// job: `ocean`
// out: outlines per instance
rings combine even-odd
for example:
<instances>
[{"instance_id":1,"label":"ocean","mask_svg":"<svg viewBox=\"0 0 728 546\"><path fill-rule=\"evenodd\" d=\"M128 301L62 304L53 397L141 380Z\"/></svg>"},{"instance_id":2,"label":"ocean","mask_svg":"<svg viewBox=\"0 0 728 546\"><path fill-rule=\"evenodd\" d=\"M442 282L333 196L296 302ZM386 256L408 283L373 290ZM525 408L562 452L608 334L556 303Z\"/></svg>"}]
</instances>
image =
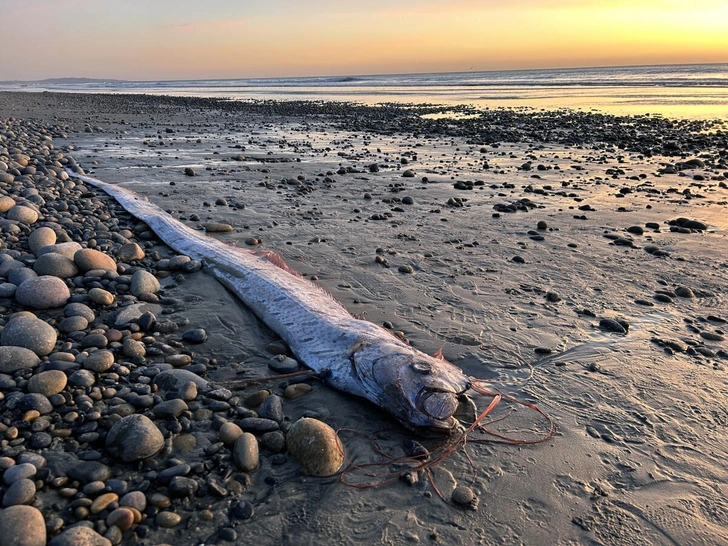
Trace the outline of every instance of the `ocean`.
<instances>
[{"instance_id":1,"label":"ocean","mask_svg":"<svg viewBox=\"0 0 728 546\"><path fill-rule=\"evenodd\" d=\"M693 64L689 65L672 65L467 72L354 76L151 81L93 80L75 78L48 80L36 82L0 82L0 90L165 94L183 96L223 97L238 100L330 100L360 102L366 104L388 103L417 104L427 103L448 105L469 104L479 108L571 109L602 112L620 115L660 115L673 118L728 119L728 64Z\"/></svg>"}]
</instances>

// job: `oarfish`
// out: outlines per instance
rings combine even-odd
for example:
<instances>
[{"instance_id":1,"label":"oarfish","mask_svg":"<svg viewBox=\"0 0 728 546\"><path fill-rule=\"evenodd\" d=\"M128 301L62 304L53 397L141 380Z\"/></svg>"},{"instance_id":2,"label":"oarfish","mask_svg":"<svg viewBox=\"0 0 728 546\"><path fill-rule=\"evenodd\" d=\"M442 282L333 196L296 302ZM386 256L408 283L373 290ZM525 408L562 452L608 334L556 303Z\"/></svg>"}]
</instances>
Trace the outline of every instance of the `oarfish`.
<instances>
[{"instance_id":1,"label":"oarfish","mask_svg":"<svg viewBox=\"0 0 728 546\"><path fill-rule=\"evenodd\" d=\"M368 321L355 318L335 299L314 283L292 272L271 252L266 257L234 247L200 233L180 222L145 198L125 188L68 171L71 175L90 185L98 187L114 198L131 214L146 223L160 239L177 252L203 262L212 274L256 314L263 322L286 342L297 359L316 372L325 383L335 388L368 400L391 414L409 428L424 428L447 432L453 430L458 422L453 416L458 406L459 395L471 387L471 381L461 370L438 355L430 356L409 346L387 330Z\"/></svg>"}]
</instances>

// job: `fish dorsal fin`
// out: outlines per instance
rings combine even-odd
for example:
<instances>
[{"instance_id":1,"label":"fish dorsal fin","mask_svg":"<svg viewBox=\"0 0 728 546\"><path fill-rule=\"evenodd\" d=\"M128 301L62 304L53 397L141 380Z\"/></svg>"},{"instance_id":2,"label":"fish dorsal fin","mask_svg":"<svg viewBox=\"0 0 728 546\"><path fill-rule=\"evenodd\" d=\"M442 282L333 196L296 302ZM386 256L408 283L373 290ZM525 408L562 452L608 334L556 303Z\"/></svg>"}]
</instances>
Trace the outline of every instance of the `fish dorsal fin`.
<instances>
[{"instance_id":1,"label":"fish dorsal fin","mask_svg":"<svg viewBox=\"0 0 728 546\"><path fill-rule=\"evenodd\" d=\"M261 250L254 252L254 255L261 257L265 259L272 264L297 277L302 278L304 277L297 271L289 266L281 256L277 253L271 250Z\"/></svg>"}]
</instances>

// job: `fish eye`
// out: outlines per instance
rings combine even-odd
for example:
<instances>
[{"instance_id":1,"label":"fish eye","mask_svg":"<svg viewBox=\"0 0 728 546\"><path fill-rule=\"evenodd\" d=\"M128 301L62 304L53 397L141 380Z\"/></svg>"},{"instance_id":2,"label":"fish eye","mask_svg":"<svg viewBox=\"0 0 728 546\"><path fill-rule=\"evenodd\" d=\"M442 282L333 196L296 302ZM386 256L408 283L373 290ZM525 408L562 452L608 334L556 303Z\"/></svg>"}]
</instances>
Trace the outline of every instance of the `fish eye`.
<instances>
[{"instance_id":1,"label":"fish eye","mask_svg":"<svg viewBox=\"0 0 728 546\"><path fill-rule=\"evenodd\" d=\"M412 364L412 368L416 371L423 374L429 374L432 372L432 368L430 364L426 362L416 362Z\"/></svg>"}]
</instances>

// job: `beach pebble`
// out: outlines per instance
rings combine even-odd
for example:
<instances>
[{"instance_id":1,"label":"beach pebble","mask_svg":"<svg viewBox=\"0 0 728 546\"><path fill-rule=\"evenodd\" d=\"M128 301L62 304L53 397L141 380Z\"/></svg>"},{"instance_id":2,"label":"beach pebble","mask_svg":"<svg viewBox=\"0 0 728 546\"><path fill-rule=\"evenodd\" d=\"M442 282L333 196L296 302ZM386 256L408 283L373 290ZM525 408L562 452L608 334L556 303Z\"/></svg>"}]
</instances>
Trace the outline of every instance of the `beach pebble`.
<instances>
[{"instance_id":1,"label":"beach pebble","mask_svg":"<svg viewBox=\"0 0 728 546\"><path fill-rule=\"evenodd\" d=\"M33 269L26 267L18 267L10 270L7 275L8 281L14 285L18 286L27 279L37 277L38 275Z\"/></svg>"},{"instance_id":2,"label":"beach pebble","mask_svg":"<svg viewBox=\"0 0 728 546\"><path fill-rule=\"evenodd\" d=\"M120 246L117 252L117 257L120 262L131 262L143 260L145 256L144 250L136 243L128 243Z\"/></svg>"},{"instance_id":3,"label":"beach pebble","mask_svg":"<svg viewBox=\"0 0 728 546\"><path fill-rule=\"evenodd\" d=\"M84 526L78 525L69 528L60 534L51 539L47 546L113 546L110 541L97 533L94 529Z\"/></svg>"},{"instance_id":4,"label":"beach pebble","mask_svg":"<svg viewBox=\"0 0 728 546\"><path fill-rule=\"evenodd\" d=\"M48 227L39 227L30 233L28 237L28 245L31 251L35 254L37 250L45 246L56 244L57 236L54 230Z\"/></svg>"},{"instance_id":5,"label":"beach pebble","mask_svg":"<svg viewBox=\"0 0 728 546\"><path fill-rule=\"evenodd\" d=\"M260 405L257 411L259 417L279 423L283 422L284 414L282 404L282 400L278 395L272 394L266 398Z\"/></svg>"},{"instance_id":6,"label":"beach pebble","mask_svg":"<svg viewBox=\"0 0 728 546\"><path fill-rule=\"evenodd\" d=\"M411 169L407 169L402 173L402 177L410 178L414 178L415 176L415 172L412 170Z\"/></svg>"},{"instance_id":7,"label":"beach pebble","mask_svg":"<svg viewBox=\"0 0 728 546\"><path fill-rule=\"evenodd\" d=\"M106 451L113 457L124 462L131 462L151 457L160 451L164 444L164 437L153 421L144 415L134 414L124 417L111 427L106 438Z\"/></svg>"},{"instance_id":8,"label":"beach pebble","mask_svg":"<svg viewBox=\"0 0 728 546\"><path fill-rule=\"evenodd\" d=\"M623 334L627 334L627 329L622 321L617 320L608 318L604 318L600 320L599 325L600 329L607 331Z\"/></svg>"},{"instance_id":9,"label":"beach pebble","mask_svg":"<svg viewBox=\"0 0 728 546\"><path fill-rule=\"evenodd\" d=\"M237 424L230 422L225 422L220 428L218 432L219 440L224 443L227 444L235 442L243 433L243 431Z\"/></svg>"},{"instance_id":10,"label":"beach pebble","mask_svg":"<svg viewBox=\"0 0 728 546\"><path fill-rule=\"evenodd\" d=\"M95 287L88 291L88 296L91 301L100 305L106 306L111 305L114 301L114 295L106 290L96 287Z\"/></svg>"},{"instance_id":11,"label":"beach pebble","mask_svg":"<svg viewBox=\"0 0 728 546\"><path fill-rule=\"evenodd\" d=\"M257 469L259 464L259 453L258 442L255 436L249 432L244 432L239 436L235 442L233 450L234 459L236 464L239 469L245 472L251 472Z\"/></svg>"},{"instance_id":12,"label":"beach pebble","mask_svg":"<svg viewBox=\"0 0 728 546\"><path fill-rule=\"evenodd\" d=\"M233 228L230 224L222 223L206 223L204 226L206 232L213 233L221 233L232 232Z\"/></svg>"},{"instance_id":13,"label":"beach pebble","mask_svg":"<svg viewBox=\"0 0 728 546\"><path fill-rule=\"evenodd\" d=\"M171 528L177 526L181 521L181 516L176 513L168 511L163 511L158 513L155 519L156 524L160 527L165 528Z\"/></svg>"},{"instance_id":14,"label":"beach pebble","mask_svg":"<svg viewBox=\"0 0 728 546\"><path fill-rule=\"evenodd\" d=\"M284 389L283 397L289 400L293 400L298 398L312 391L313 387L306 383L299 383L295 384L289 385Z\"/></svg>"},{"instance_id":15,"label":"beach pebble","mask_svg":"<svg viewBox=\"0 0 728 546\"><path fill-rule=\"evenodd\" d=\"M197 343L197 344L205 342L207 339L207 334L205 330L201 328L196 328L185 331L182 336L183 340L192 343Z\"/></svg>"},{"instance_id":16,"label":"beach pebble","mask_svg":"<svg viewBox=\"0 0 728 546\"><path fill-rule=\"evenodd\" d=\"M92 352L82 363L82 364L85 369L98 373L106 372L114 363L114 356L112 352L104 349Z\"/></svg>"},{"instance_id":17,"label":"beach pebble","mask_svg":"<svg viewBox=\"0 0 728 546\"><path fill-rule=\"evenodd\" d=\"M40 363L40 359L36 353L24 347L10 346L2 346L0 349L0 373L12 374L19 370L36 368Z\"/></svg>"},{"instance_id":18,"label":"beach pebble","mask_svg":"<svg viewBox=\"0 0 728 546\"><path fill-rule=\"evenodd\" d=\"M5 213L17 204L11 197L5 196L0 196L0 213ZM6 168L3 172L7 170Z\"/></svg>"},{"instance_id":19,"label":"beach pebble","mask_svg":"<svg viewBox=\"0 0 728 546\"><path fill-rule=\"evenodd\" d=\"M451 497L454 503L460 505L470 505L475 497L474 493L470 487L466 486L458 485L453 491Z\"/></svg>"},{"instance_id":20,"label":"beach pebble","mask_svg":"<svg viewBox=\"0 0 728 546\"><path fill-rule=\"evenodd\" d=\"M56 330L44 321L32 316L16 316L9 321L0 335L0 342L5 346L25 347L41 357L50 354L54 348L57 340L57 335Z\"/></svg>"},{"instance_id":21,"label":"beach pebble","mask_svg":"<svg viewBox=\"0 0 728 546\"><path fill-rule=\"evenodd\" d=\"M184 170L184 174L187 176L191 176L189 177L195 176L195 172L191 167L186 167Z\"/></svg>"},{"instance_id":22,"label":"beach pebble","mask_svg":"<svg viewBox=\"0 0 728 546\"><path fill-rule=\"evenodd\" d=\"M289 453L296 458L305 474L320 476L330 475L338 471L344 460L343 447L335 431L329 426L321 421L310 418L301 418L293 424L286 434L286 441Z\"/></svg>"},{"instance_id":23,"label":"beach pebble","mask_svg":"<svg viewBox=\"0 0 728 546\"><path fill-rule=\"evenodd\" d=\"M197 391L206 392L210 390L208 382L201 377L190 371L181 369L173 369L169 370L165 370L155 375L153 383L158 386L160 390L167 391L177 391L182 388L189 388L188 383L193 382L196 386Z\"/></svg>"},{"instance_id":24,"label":"beach pebble","mask_svg":"<svg viewBox=\"0 0 728 546\"><path fill-rule=\"evenodd\" d=\"M64 306L70 297L70 290L63 280L57 277L44 275L33 278L28 278L19 285L16 292L15 297L19 304L37 309L44 310Z\"/></svg>"},{"instance_id":25,"label":"beach pebble","mask_svg":"<svg viewBox=\"0 0 728 546\"><path fill-rule=\"evenodd\" d=\"M12 483L3 496L2 501L3 506L26 505L32 502L36 493L36 489L35 482L27 478L23 478Z\"/></svg>"},{"instance_id":26,"label":"beach pebble","mask_svg":"<svg viewBox=\"0 0 728 546\"><path fill-rule=\"evenodd\" d=\"M128 530L133 526L135 519L135 515L133 511L126 507L121 507L112 511L106 518L106 524L109 526L115 526L119 528L122 533Z\"/></svg>"},{"instance_id":27,"label":"beach pebble","mask_svg":"<svg viewBox=\"0 0 728 546\"><path fill-rule=\"evenodd\" d=\"M8 282L6 283L0 283L0 298L11 298L15 295L17 288L15 284Z\"/></svg>"},{"instance_id":28,"label":"beach pebble","mask_svg":"<svg viewBox=\"0 0 728 546\"><path fill-rule=\"evenodd\" d=\"M45 546L47 537L46 532L46 524L42 513L35 507L23 505L17 505L0 510L0 546Z\"/></svg>"},{"instance_id":29,"label":"beach pebble","mask_svg":"<svg viewBox=\"0 0 728 546\"><path fill-rule=\"evenodd\" d=\"M48 275L61 278L69 278L77 275L79 271L74 262L65 256L57 253L46 253L37 258L33 266L33 269L37 275Z\"/></svg>"},{"instance_id":30,"label":"beach pebble","mask_svg":"<svg viewBox=\"0 0 728 546\"><path fill-rule=\"evenodd\" d=\"M61 392L66 387L67 381L67 376L63 371L57 370L47 370L31 377L28 383L28 391L31 393L38 393L48 397Z\"/></svg>"},{"instance_id":31,"label":"beach pebble","mask_svg":"<svg viewBox=\"0 0 728 546\"><path fill-rule=\"evenodd\" d=\"M130 292L137 297L144 293L155 293L160 290L161 287L159 282L155 276L147 271L143 270L138 270L133 275L131 279Z\"/></svg>"},{"instance_id":32,"label":"beach pebble","mask_svg":"<svg viewBox=\"0 0 728 546\"><path fill-rule=\"evenodd\" d=\"M92 249L85 248L77 251L73 256L73 260L80 270L84 272L96 269L102 269L116 271L117 265L113 258L102 252Z\"/></svg>"},{"instance_id":33,"label":"beach pebble","mask_svg":"<svg viewBox=\"0 0 728 546\"><path fill-rule=\"evenodd\" d=\"M680 286L675 289L675 294L679 297L690 299L688 298L694 298L695 296L694 292L689 288L684 286Z\"/></svg>"},{"instance_id":34,"label":"beach pebble","mask_svg":"<svg viewBox=\"0 0 728 546\"><path fill-rule=\"evenodd\" d=\"M9 209L6 214L8 219L30 225L34 224L38 220L39 216L38 212L34 209L28 206L21 205L17 205Z\"/></svg>"},{"instance_id":35,"label":"beach pebble","mask_svg":"<svg viewBox=\"0 0 728 546\"><path fill-rule=\"evenodd\" d=\"M297 372L299 368L299 363L295 359L281 355L277 355L269 360L268 367L279 374L285 374Z\"/></svg>"},{"instance_id":36,"label":"beach pebble","mask_svg":"<svg viewBox=\"0 0 728 546\"><path fill-rule=\"evenodd\" d=\"M58 253L63 255L72 260L73 260L76 252L82 249L81 245L76 242L64 242L62 243L58 243L41 247L35 251L36 256L39 257L46 253Z\"/></svg>"},{"instance_id":37,"label":"beach pebble","mask_svg":"<svg viewBox=\"0 0 728 546\"><path fill-rule=\"evenodd\" d=\"M81 316L74 316L63 319L58 325L58 330L64 333L68 333L81 331L86 329L89 323L87 319Z\"/></svg>"},{"instance_id":38,"label":"beach pebble","mask_svg":"<svg viewBox=\"0 0 728 546\"><path fill-rule=\"evenodd\" d=\"M155 416L163 419L180 417L183 413L189 409L188 406L184 400L177 398L162 402L155 406L152 411Z\"/></svg>"}]
</instances>

